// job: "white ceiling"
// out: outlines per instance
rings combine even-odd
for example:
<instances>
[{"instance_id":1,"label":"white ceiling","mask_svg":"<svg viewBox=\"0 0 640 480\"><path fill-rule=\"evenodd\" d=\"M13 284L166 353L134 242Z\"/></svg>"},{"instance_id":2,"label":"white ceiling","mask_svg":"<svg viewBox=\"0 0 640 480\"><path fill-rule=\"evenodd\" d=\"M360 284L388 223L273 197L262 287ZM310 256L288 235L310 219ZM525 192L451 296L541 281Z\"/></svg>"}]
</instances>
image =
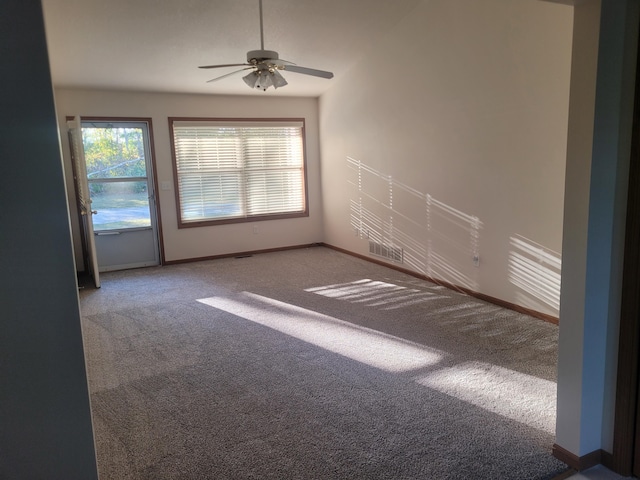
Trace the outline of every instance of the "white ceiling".
<instances>
[{"instance_id":1,"label":"white ceiling","mask_svg":"<svg viewBox=\"0 0 640 480\"><path fill-rule=\"evenodd\" d=\"M199 65L226 63L243 63L246 59L246 51L260 49L259 11L258 0L42 0L53 81L54 86L216 94L318 96L337 80L404 16L423 0L263 0L265 49L279 51L280 57L302 66L335 72L333 81L284 71L288 85L275 91L271 88L266 92L251 90L242 80L242 73L216 82L206 83L210 79L238 69L232 68L209 70L198 69ZM376 65L372 67L372 74L382 66Z\"/></svg>"}]
</instances>

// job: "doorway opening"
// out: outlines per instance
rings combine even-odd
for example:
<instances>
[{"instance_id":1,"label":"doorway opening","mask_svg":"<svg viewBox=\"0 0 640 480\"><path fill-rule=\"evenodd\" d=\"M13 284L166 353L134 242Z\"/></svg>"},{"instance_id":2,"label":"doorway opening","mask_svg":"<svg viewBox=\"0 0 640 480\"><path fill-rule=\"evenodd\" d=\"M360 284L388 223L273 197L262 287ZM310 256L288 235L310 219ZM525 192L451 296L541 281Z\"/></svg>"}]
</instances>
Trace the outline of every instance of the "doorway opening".
<instances>
[{"instance_id":1,"label":"doorway opening","mask_svg":"<svg viewBox=\"0 0 640 480\"><path fill-rule=\"evenodd\" d=\"M117 119L84 117L75 121L80 127L72 138L77 192L86 192L79 196L80 210L83 215L83 253L93 277L99 272L160 265L159 213L156 198L155 162L153 157L151 119Z\"/></svg>"}]
</instances>

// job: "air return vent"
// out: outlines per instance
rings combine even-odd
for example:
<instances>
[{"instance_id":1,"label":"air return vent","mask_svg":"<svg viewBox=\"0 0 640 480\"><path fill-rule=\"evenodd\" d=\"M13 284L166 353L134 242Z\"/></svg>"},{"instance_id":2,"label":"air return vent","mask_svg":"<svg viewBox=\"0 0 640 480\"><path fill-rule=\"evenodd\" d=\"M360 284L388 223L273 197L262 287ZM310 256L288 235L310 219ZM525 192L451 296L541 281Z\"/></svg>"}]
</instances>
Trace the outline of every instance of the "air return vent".
<instances>
[{"instance_id":1,"label":"air return vent","mask_svg":"<svg viewBox=\"0 0 640 480\"><path fill-rule=\"evenodd\" d=\"M389 259L397 263L403 263L403 252L402 248L387 245L372 241L369 241L369 253L373 255Z\"/></svg>"}]
</instances>

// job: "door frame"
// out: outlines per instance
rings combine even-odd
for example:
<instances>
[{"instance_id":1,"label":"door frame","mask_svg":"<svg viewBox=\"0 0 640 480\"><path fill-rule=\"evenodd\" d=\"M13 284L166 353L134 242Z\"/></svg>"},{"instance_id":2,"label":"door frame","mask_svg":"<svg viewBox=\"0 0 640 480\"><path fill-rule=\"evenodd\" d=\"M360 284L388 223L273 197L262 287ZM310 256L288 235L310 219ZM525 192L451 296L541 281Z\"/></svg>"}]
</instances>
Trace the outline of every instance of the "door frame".
<instances>
[{"instance_id":1,"label":"door frame","mask_svg":"<svg viewBox=\"0 0 640 480\"><path fill-rule=\"evenodd\" d=\"M73 191L75 198L77 214L77 219L79 227L79 232L82 255L82 259L85 271L86 272L90 272L89 264L90 260L89 258L87 240L88 242L86 231L83 225L83 221L82 208L79 194L78 193L78 175L76 163L74 156L71 133L68 129L68 135L71 165L73 180ZM74 117L66 116L66 122L73 121Z\"/></svg>"},{"instance_id":2,"label":"door frame","mask_svg":"<svg viewBox=\"0 0 640 480\"><path fill-rule=\"evenodd\" d=\"M151 162L151 176L149 180L153 185L155 200L150 208L153 208L156 218L157 238L159 257L159 265L165 265L165 255L163 237L161 211L159 197L159 184L157 174L157 166L155 152L155 142L154 138L152 118L148 117L122 117L100 116L80 116L82 122L138 122L147 124L149 151L149 157L148 161ZM87 255L85 242L82 240L83 259ZM74 181L74 195L78 198L77 186ZM73 120L74 116L67 116L66 121Z\"/></svg>"},{"instance_id":3,"label":"door frame","mask_svg":"<svg viewBox=\"0 0 640 480\"><path fill-rule=\"evenodd\" d=\"M95 288L101 288L100 279L96 248L94 239L93 218L93 210L91 204L90 190L87 179L86 166L86 162L83 145L81 121L80 117L76 116L72 121L67 121L68 135L71 155L71 159L79 221L80 231L82 242L83 259L86 269L93 279Z\"/></svg>"},{"instance_id":4,"label":"door frame","mask_svg":"<svg viewBox=\"0 0 640 480\"><path fill-rule=\"evenodd\" d=\"M612 469L623 476L640 475L640 384L638 376L640 372L640 48L638 48L635 81L635 94L632 127L632 138L628 182L623 274L621 293L620 324L615 410Z\"/></svg>"}]
</instances>

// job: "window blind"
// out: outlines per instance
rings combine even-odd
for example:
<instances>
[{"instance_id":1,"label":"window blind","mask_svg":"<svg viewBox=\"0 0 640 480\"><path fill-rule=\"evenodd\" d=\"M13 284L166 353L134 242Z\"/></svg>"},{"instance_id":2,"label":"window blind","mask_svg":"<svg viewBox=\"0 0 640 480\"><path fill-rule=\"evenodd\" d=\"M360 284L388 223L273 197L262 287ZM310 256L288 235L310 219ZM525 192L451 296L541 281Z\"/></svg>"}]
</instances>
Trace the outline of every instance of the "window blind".
<instances>
[{"instance_id":1,"label":"window blind","mask_svg":"<svg viewBox=\"0 0 640 480\"><path fill-rule=\"evenodd\" d=\"M299 215L306 213L306 204L303 137L304 131L302 122L252 121L248 122L172 121L174 156L177 184L180 219L182 224L209 222L236 221L261 216Z\"/></svg>"}]
</instances>

